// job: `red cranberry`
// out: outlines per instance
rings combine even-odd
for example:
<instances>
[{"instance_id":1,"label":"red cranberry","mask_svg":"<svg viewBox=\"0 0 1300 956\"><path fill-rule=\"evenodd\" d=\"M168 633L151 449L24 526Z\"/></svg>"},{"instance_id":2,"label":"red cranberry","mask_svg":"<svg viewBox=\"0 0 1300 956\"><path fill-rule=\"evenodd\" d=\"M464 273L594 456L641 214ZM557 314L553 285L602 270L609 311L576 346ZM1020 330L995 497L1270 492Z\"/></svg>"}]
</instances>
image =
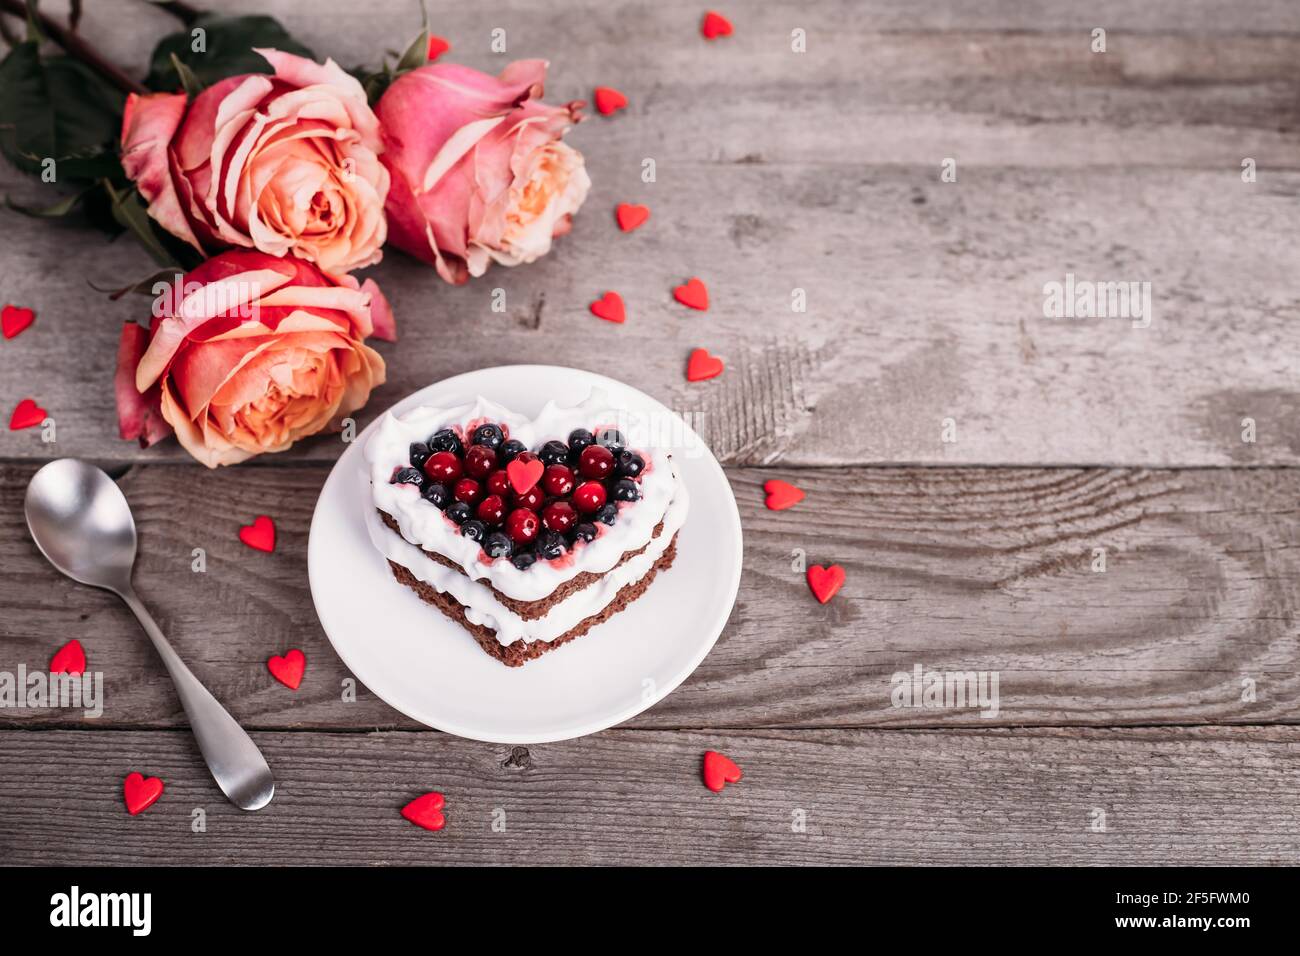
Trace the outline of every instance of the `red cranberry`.
<instances>
[{"instance_id":1,"label":"red cranberry","mask_svg":"<svg viewBox=\"0 0 1300 956\"><path fill-rule=\"evenodd\" d=\"M607 447L599 445L592 445L582 451L579 461L579 471L585 477L595 479L603 479L612 474L615 463L614 457Z\"/></svg>"},{"instance_id":2,"label":"red cranberry","mask_svg":"<svg viewBox=\"0 0 1300 956\"><path fill-rule=\"evenodd\" d=\"M462 473L462 466L460 461L453 452L446 451L440 451L431 455L424 464L425 473L434 481L445 484L449 484L459 478Z\"/></svg>"},{"instance_id":3,"label":"red cranberry","mask_svg":"<svg viewBox=\"0 0 1300 956\"><path fill-rule=\"evenodd\" d=\"M533 512L523 508L518 508L509 514L506 520L505 530L516 544L529 544L536 538L540 528L540 522L537 515Z\"/></svg>"},{"instance_id":4,"label":"red cranberry","mask_svg":"<svg viewBox=\"0 0 1300 956\"><path fill-rule=\"evenodd\" d=\"M562 464L551 464L545 468L542 480L542 484L546 493L552 496L561 497L569 495L574 487L574 475L570 468Z\"/></svg>"},{"instance_id":5,"label":"red cranberry","mask_svg":"<svg viewBox=\"0 0 1300 956\"><path fill-rule=\"evenodd\" d=\"M498 467L497 454L493 448L481 444L472 446L466 451L465 460L465 471L472 477L481 479L489 476Z\"/></svg>"},{"instance_id":6,"label":"red cranberry","mask_svg":"<svg viewBox=\"0 0 1300 956\"><path fill-rule=\"evenodd\" d=\"M527 491L521 494L517 493L513 494L513 502L517 507L527 509L535 512L541 507L544 499L543 491L535 485Z\"/></svg>"},{"instance_id":7,"label":"red cranberry","mask_svg":"<svg viewBox=\"0 0 1300 956\"><path fill-rule=\"evenodd\" d=\"M572 505L563 501L553 501L543 510L542 517L543 526L550 531L565 533L577 523L578 517Z\"/></svg>"},{"instance_id":8,"label":"red cranberry","mask_svg":"<svg viewBox=\"0 0 1300 956\"><path fill-rule=\"evenodd\" d=\"M477 509L477 517L489 526L494 526L499 524L504 520L506 512L506 506L503 498L497 494L490 494L479 503Z\"/></svg>"},{"instance_id":9,"label":"red cranberry","mask_svg":"<svg viewBox=\"0 0 1300 956\"><path fill-rule=\"evenodd\" d=\"M510 494L511 486L507 471L502 468L489 475L486 482L486 486L489 493L502 496L504 498Z\"/></svg>"},{"instance_id":10,"label":"red cranberry","mask_svg":"<svg viewBox=\"0 0 1300 956\"><path fill-rule=\"evenodd\" d=\"M599 481L587 481L577 487L573 494L573 503L577 510L587 514L595 513L606 503L606 488Z\"/></svg>"},{"instance_id":11,"label":"red cranberry","mask_svg":"<svg viewBox=\"0 0 1300 956\"><path fill-rule=\"evenodd\" d=\"M453 498L466 504L472 506L478 502L483 494L482 486L472 478L463 478L455 483L453 490Z\"/></svg>"}]
</instances>

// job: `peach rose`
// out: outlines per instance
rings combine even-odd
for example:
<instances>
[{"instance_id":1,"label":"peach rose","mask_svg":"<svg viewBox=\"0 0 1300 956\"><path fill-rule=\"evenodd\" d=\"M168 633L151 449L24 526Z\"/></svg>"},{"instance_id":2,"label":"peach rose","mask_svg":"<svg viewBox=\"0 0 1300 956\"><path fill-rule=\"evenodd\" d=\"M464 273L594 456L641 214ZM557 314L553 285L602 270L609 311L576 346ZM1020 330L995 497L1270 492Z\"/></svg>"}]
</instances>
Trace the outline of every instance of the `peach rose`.
<instances>
[{"instance_id":1,"label":"peach rose","mask_svg":"<svg viewBox=\"0 0 1300 956\"><path fill-rule=\"evenodd\" d=\"M149 203L149 214L166 229L205 255L230 247L252 248L276 256L293 254L332 272L343 272L378 262L387 233L383 209L390 177L376 156L382 147L377 120L358 81L330 61L323 64L274 50L257 50L274 67L274 75L247 74L224 79L189 101L184 93L128 97L122 131L122 166Z\"/></svg>"},{"instance_id":2,"label":"peach rose","mask_svg":"<svg viewBox=\"0 0 1300 956\"><path fill-rule=\"evenodd\" d=\"M381 160L393 176L387 203L390 239L396 246L432 265L446 281L459 284L483 274L492 260L507 266L530 262L549 252L552 238L570 231L571 218L586 198L590 185L582 155L559 140L579 117L580 101L557 107L540 103L547 64L539 59L513 62L497 77L454 64L433 64L413 70L394 81L377 104L385 147Z\"/></svg>"},{"instance_id":3,"label":"peach rose","mask_svg":"<svg viewBox=\"0 0 1300 956\"><path fill-rule=\"evenodd\" d=\"M236 250L217 255L184 277L177 290L165 289L149 332L133 322L124 324L119 348L116 387L121 437L152 444L172 430L189 453L209 467L240 462L260 453L285 450L301 438L340 424L342 419L365 404L373 388L385 381L384 359L362 341L370 335L393 339L393 319L386 301L372 280L361 286L351 276L334 277L301 260Z\"/></svg>"}]
</instances>

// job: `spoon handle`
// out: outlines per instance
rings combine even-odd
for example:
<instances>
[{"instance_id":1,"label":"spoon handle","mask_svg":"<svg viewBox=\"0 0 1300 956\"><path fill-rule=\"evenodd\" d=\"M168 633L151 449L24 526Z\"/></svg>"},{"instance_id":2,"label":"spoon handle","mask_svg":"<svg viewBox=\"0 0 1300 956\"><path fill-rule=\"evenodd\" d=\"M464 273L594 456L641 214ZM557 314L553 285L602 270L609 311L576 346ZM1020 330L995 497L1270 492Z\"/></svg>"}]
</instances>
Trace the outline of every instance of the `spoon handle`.
<instances>
[{"instance_id":1,"label":"spoon handle","mask_svg":"<svg viewBox=\"0 0 1300 956\"><path fill-rule=\"evenodd\" d=\"M176 653L133 589L128 587L118 593L135 615L156 649L173 681L204 759L218 785L232 803L244 810L257 810L269 803L274 793L274 780L267 762L254 742L231 715L198 679Z\"/></svg>"}]
</instances>

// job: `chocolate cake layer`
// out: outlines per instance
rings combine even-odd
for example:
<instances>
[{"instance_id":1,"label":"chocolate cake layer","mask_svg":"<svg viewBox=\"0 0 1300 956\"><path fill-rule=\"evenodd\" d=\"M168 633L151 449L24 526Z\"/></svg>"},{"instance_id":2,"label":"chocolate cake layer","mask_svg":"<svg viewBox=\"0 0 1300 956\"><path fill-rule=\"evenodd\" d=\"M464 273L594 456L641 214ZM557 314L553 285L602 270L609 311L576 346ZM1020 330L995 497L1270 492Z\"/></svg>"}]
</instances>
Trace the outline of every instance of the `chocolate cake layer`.
<instances>
[{"instance_id":1,"label":"chocolate cake layer","mask_svg":"<svg viewBox=\"0 0 1300 956\"><path fill-rule=\"evenodd\" d=\"M508 666L517 667L586 633L593 627L623 610L645 592L659 571L671 567L676 555L676 534L658 560L643 577L622 587L611 602L599 612L582 620L572 628L551 641L526 642L521 638L508 645L501 644L494 631L485 626L471 623L464 615L464 607L454 598L419 580L405 567L390 560L389 564L395 579L413 590L427 603L436 607L467 630L484 651Z\"/></svg>"},{"instance_id":2,"label":"chocolate cake layer","mask_svg":"<svg viewBox=\"0 0 1300 956\"><path fill-rule=\"evenodd\" d=\"M500 603L525 620L536 620L541 618L557 603L602 579L605 575L591 572L582 572L561 584L545 598L535 601L525 601L512 598L501 593L486 580L479 579ZM463 566L439 553L421 549L424 555L438 564L464 574ZM400 536L400 528L395 518L380 509L376 509L385 525ZM618 566L643 552L650 545L648 540L645 545L633 551L626 551L614 567ZM650 540L657 538L663 532L663 524L661 520L653 529Z\"/></svg>"}]
</instances>

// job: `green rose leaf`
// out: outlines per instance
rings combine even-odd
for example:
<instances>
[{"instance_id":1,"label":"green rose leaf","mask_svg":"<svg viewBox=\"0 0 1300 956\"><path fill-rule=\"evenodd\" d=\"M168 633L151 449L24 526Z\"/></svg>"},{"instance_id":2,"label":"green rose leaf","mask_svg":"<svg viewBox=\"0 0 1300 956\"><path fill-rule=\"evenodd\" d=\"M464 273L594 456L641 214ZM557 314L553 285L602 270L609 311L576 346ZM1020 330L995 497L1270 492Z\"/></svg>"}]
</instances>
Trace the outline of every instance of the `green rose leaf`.
<instances>
[{"instance_id":1,"label":"green rose leaf","mask_svg":"<svg viewBox=\"0 0 1300 956\"><path fill-rule=\"evenodd\" d=\"M182 79L173 62L173 57L188 69L194 80L204 88L230 76L250 73L267 74L273 72L268 62L255 52L254 48L271 48L313 59L314 53L289 35L282 25L272 17L260 15L233 17L205 14L195 20L189 29L168 35L159 42L152 53L150 71L145 83L153 90L173 92L182 89Z\"/></svg>"}]
</instances>

